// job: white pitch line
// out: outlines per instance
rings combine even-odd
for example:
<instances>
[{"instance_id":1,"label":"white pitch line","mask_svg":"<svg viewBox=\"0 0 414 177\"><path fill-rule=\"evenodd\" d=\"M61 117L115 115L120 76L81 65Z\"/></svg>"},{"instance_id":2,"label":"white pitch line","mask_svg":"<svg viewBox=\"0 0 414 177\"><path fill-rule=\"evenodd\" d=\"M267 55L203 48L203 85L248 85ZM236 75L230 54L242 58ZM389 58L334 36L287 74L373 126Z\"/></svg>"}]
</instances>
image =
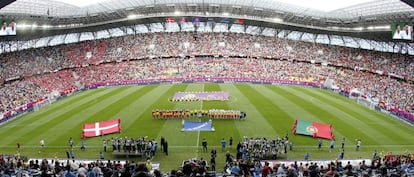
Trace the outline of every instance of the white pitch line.
<instances>
[{"instance_id":1,"label":"white pitch line","mask_svg":"<svg viewBox=\"0 0 414 177\"><path fill-rule=\"evenodd\" d=\"M198 150L199 147L200 134L200 130L198 130L197 139L197 140L196 144L197 142L196 146ZM203 100L199 101L201 102L199 110L202 110L203 104ZM205 91L204 90L204 84L202 84L202 88L201 92ZM197 152L196 158L199 158L197 157L198 155L198 153ZM199 121L201 121L200 119Z\"/></svg>"}]
</instances>

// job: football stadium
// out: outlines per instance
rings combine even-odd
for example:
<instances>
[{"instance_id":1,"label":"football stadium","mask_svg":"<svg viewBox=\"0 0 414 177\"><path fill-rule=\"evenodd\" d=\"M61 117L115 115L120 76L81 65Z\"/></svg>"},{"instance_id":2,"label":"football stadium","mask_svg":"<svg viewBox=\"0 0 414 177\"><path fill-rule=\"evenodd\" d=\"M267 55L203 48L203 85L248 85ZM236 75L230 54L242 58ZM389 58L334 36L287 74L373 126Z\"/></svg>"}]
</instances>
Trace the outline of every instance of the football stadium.
<instances>
[{"instance_id":1,"label":"football stadium","mask_svg":"<svg viewBox=\"0 0 414 177\"><path fill-rule=\"evenodd\" d=\"M413 39L414 1L406 0L220 0L1 0L0 5L0 106L0 173L2 177L250 177L297 177L375 176L414 177L414 44Z\"/></svg>"}]
</instances>

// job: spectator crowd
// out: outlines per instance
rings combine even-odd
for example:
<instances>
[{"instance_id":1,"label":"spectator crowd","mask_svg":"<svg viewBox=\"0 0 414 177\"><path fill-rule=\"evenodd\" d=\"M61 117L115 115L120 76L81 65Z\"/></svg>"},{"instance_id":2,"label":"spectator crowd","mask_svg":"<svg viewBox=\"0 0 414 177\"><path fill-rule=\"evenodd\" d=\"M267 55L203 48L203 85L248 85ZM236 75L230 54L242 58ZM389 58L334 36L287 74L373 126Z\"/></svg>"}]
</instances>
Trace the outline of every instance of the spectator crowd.
<instances>
[{"instance_id":1,"label":"spectator crowd","mask_svg":"<svg viewBox=\"0 0 414 177\"><path fill-rule=\"evenodd\" d=\"M215 168L215 162L208 164L206 160L202 159L194 159L183 161L183 165L177 169L173 169L167 172L163 172L149 159L144 162L138 162L126 160L104 160L102 159L93 161L69 159L65 160L53 159L32 159L27 161L17 156L0 155L0 173L2 177L10 177L14 176L23 177L39 176L44 177L163 177L178 177L243 176L279 177L292 176L311 177L358 176L366 177L375 176L405 176L409 177L414 175L414 154L408 154L394 155L390 153L376 156L371 159L355 161L344 160L322 161L314 161L310 160L300 161L282 161L275 163L277 161L264 161L254 157L247 158L239 157L235 158L230 154L226 152L226 162L223 168ZM254 141L259 140L251 138L245 141Z\"/></svg>"},{"instance_id":2,"label":"spectator crowd","mask_svg":"<svg viewBox=\"0 0 414 177\"><path fill-rule=\"evenodd\" d=\"M0 113L6 113L29 103L35 103L54 91L64 94L70 93L80 88L97 83L101 83L147 79L179 78L183 79L200 78L251 78L308 81L322 84L328 78L332 78L337 86L342 90L347 92L355 88L359 90L365 95L380 100L389 109L398 109L414 114L414 57L408 55L373 51L299 41L295 41L274 37L236 33L206 33L178 32L176 33L155 33L139 34L85 42L24 50L0 54Z\"/></svg>"}]
</instances>

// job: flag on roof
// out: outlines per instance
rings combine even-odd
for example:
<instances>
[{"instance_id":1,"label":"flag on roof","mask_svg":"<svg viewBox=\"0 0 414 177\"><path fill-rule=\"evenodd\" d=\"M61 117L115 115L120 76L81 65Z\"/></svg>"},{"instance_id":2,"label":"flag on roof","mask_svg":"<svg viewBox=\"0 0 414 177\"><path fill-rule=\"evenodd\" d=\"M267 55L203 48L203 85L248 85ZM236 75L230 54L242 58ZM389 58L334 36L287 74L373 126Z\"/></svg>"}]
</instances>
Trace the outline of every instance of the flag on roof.
<instances>
[{"instance_id":1,"label":"flag on roof","mask_svg":"<svg viewBox=\"0 0 414 177\"><path fill-rule=\"evenodd\" d=\"M230 19L228 18L221 18L220 21L222 23L230 23Z\"/></svg>"},{"instance_id":2,"label":"flag on roof","mask_svg":"<svg viewBox=\"0 0 414 177\"><path fill-rule=\"evenodd\" d=\"M194 24L200 24L198 23L202 22L202 19L199 17L194 17L193 16L192 21Z\"/></svg>"},{"instance_id":3,"label":"flag on roof","mask_svg":"<svg viewBox=\"0 0 414 177\"><path fill-rule=\"evenodd\" d=\"M233 24L244 24L244 19L240 18L236 18L238 19L233 19Z\"/></svg>"},{"instance_id":4,"label":"flag on roof","mask_svg":"<svg viewBox=\"0 0 414 177\"><path fill-rule=\"evenodd\" d=\"M180 19L179 17L179 22L180 24L185 23L187 22L187 18L185 17L181 17Z\"/></svg>"},{"instance_id":5,"label":"flag on roof","mask_svg":"<svg viewBox=\"0 0 414 177\"><path fill-rule=\"evenodd\" d=\"M166 23L174 23L175 22L175 18L166 18Z\"/></svg>"}]
</instances>

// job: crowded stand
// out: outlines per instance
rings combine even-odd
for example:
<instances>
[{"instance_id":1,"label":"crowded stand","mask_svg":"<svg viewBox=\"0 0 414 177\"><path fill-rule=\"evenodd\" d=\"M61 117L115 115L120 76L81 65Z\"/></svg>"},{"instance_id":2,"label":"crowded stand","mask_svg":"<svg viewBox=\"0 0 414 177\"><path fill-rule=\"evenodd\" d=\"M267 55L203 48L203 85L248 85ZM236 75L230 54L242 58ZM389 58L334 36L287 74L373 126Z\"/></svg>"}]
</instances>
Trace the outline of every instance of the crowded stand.
<instances>
[{"instance_id":1,"label":"crowded stand","mask_svg":"<svg viewBox=\"0 0 414 177\"><path fill-rule=\"evenodd\" d=\"M332 78L343 93L349 93L351 89L356 88L360 90L364 96L374 98L383 103L383 108L393 111L399 111L410 114L408 118L413 118L414 108L414 57L408 55L389 53L298 41L290 40L274 37L236 33L207 33L178 32L174 33L152 33L124 36L95 41L89 41L73 44L31 49L8 53L0 54L0 82L2 83L0 96L2 116L12 114L15 109L43 98L51 92L56 91L64 95L97 83L102 83L148 79L158 79L179 78L183 80L190 80L194 78L250 78L305 81L317 83L321 86L327 78Z\"/></svg>"},{"instance_id":2,"label":"crowded stand","mask_svg":"<svg viewBox=\"0 0 414 177\"><path fill-rule=\"evenodd\" d=\"M95 160L79 160L75 158L61 159L25 159L21 156L9 155L0 155L0 173L6 177L16 176L20 177L39 176L49 177L53 176L68 177L78 176L99 177L109 177L113 176L130 177L159 177L163 176L170 177L211 176L256 176L267 177L302 176L306 177L329 176L361 176L365 177L372 176L414 176L414 154L402 154L382 153L369 159L349 160L337 160L327 161L313 160L283 161L262 160L260 157L245 155L238 152L236 156L227 152L224 166L215 168L215 160L208 162L202 158L196 159L184 160L181 166L177 169L162 172L159 168L160 164L156 162L152 162L150 158L142 162L138 162L126 160L107 160L103 159ZM259 138L246 138L242 145L238 145L238 149L260 148L276 140L267 140ZM211 159L215 159L216 153L213 148L211 155ZM284 140L280 139L282 145Z\"/></svg>"}]
</instances>

